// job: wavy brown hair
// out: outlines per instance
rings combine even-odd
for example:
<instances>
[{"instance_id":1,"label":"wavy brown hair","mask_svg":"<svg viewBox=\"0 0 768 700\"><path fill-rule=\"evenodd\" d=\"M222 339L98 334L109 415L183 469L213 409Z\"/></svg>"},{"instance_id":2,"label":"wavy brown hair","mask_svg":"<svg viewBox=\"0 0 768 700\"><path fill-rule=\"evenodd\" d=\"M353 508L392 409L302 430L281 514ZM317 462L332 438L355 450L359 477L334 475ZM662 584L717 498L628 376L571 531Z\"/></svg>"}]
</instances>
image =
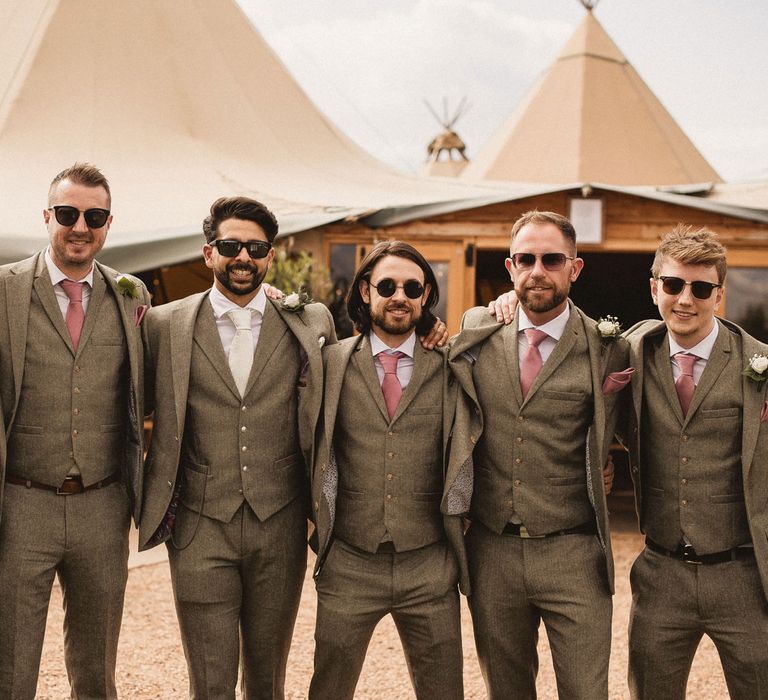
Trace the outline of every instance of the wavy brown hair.
<instances>
[{"instance_id":1,"label":"wavy brown hair","mask_svg":"<svg viewBox=\"0 0 768 700\"><path fill-rule=\"evenodd\" d=\"M429 285L430 289L426 302L422 308L422 314L415 328L417 335L424 335L430 331L435 324L436 318L431 310L437 303L439 299L439 292L436 278L429 264L422 254L412 246L404 242L396 240L379 242L371 249L361 262L350 286L346 301L348 313L359 333L368 333L371 328L371 320L369 306L363 299L360 290L360 282L364 280L369 283L372 270L383 257L394 256L408 259L420 267L424 275L424 283Z\"/></svg>"}]
</instances>

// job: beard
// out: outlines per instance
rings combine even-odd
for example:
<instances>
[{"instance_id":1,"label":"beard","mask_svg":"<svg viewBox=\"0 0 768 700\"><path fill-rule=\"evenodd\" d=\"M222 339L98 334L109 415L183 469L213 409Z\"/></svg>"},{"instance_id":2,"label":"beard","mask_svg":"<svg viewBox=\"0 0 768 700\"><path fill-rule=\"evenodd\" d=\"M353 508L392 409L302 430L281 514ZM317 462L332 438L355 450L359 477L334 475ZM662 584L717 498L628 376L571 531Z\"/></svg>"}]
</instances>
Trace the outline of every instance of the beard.
<instances>
[{"instance_id":1,"label":"beard","mask_svg":"<svg viewBox=\"0 0 768 700\"><path fill-rule=\"evenodd\" d=\"M370 309L371 320L372 324L378 327L387 334L394 335L402 335L409 332L415 328L421 317L421 306L416 313L411 305L405 304L389 303L378 309ZM399 317L386 316L386 310L404 310L410 312L410 314Z\"/></svg>"},{"instance_id":2,"label":"beard","mask_svg":"<svg viewBox=\"0 0 768 700\"><path fill-rule=\"evenodd\" d=\"M516 292L520 303L525 309L537 313L543 313L554 309L563 303L568 297L570 286L565 289L550 285L548 289L550 295L543 294L540 292L533 292L528 287L516 288ZM527 285L534 286L542 286L547 284L547 281L531 279Z\"/></svg>"},{"instance_id":3,"label":"beard","mask_svg":"<svg viewBox=\"0 0 768 700\"><path fill-rule=\"evenodd\" d=\"M243 296L250 294L260 286L266 274L267 270L261 271L255 266L242 263L232 263L222 270L218 269L214 271L217 279L224 288L236 295ZM251 278L240 280L232 276L232 272L238 270L244 270L252 273Z\"/></svg>"}]
</instances>

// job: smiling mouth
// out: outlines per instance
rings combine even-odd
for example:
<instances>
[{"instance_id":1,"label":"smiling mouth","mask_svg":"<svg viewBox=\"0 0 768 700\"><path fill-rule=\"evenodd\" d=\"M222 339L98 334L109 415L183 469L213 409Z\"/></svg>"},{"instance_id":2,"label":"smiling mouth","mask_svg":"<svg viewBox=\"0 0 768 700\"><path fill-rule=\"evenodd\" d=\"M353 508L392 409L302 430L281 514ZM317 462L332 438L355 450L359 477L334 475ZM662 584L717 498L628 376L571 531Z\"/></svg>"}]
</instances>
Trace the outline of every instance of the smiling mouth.
<instances>
[{"instance_id":1,"label":"smiling mouth","mask_svg":"<svg viewBox=\"0 0 768 700\"><path fill-rule=\"evenodd\" d=\"M229 272L231 278L236 281L245 281L253 277L254 271L250 269L230 269Z\"/></svg>"}]
</instances>

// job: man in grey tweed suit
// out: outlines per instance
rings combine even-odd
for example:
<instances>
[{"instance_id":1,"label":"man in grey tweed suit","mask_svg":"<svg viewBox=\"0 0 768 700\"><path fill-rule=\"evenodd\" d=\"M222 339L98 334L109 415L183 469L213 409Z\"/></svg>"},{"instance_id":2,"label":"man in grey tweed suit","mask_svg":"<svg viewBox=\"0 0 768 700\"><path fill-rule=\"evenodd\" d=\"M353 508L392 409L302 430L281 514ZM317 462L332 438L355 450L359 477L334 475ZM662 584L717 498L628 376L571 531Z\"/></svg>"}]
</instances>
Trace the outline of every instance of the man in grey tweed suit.
<instances>
[{"instance_id":1,"label":"man in grey tweed suit","mask_svg":"<svg viewBox=\"0 0 768 700\"><path fill-rule=\"evenodd\" d=\"M582 271L583 261L576 256L575 232L569 221L556 213L526 212L513 226L507 266L520 302L513 325L500 325L483 307L468 311L450 352L449 365L476 409L471 415L483 431L474 451L474 483L470 525L466 540L472 591L469 600L479 661L490 699L536 698L538 628L542 619L549 636L560 698L591 700L607 698L613 587L613 565L602 471L612 439L622 389L629 381L627 342L600 334L596 325L568 300L570 287ZM538 366L535 376L527 370L532 357Z\"/></svg>"},{"instance_id":2,"label":"man in grey tweed suit","mask_svg":"<svg viewBox=\"0 0 768 700\"><path fill-rule=\"evenodd\" d=\"M714 317L722 299L727 267L724 249L712 231L679 227L662 240L652 266L651 292L663 321L643 321L627 333L635 374L632 381L633 407L629 432L630 455L641 529L646 535L646 547L632 566L631 579L633 597L629 641L629 683L633 699L683 700L694 653L704 633L714 641L720 656L730 696L740 700L768 699L768 408L767 404L768 348L734 324Z\"/></svg>"},{"instance_id":3,"label":"man in grey tweed suit","mask_svg":"<svg viewBox=\"0 0 768 700\"><path fill-rule=\"evenodd\" d=\"M189 671L191 698L234 699L240 658L244 699L283 698L286 664L306 566L308 487L306 470L322 395L322 346L336 341L331 315L322 303L296 306L267 299L261 284L275 254L271 246L278 229L273 213L257 201L243 197L217 199L204 223L204 257L215 278L211 290L153 309L146 319L146 347L148 398L154 401L154 431L145 466L145 503L140 526L140 547L147 548L166 541L179 623ZM243 339L248 343L245 368L236 359ZM307 432L298 431L299 417ZM245 325L236 320L245 312Z\"/></svg>"},{"instance_id":4,"label":"man in grey tweed suit","mask_svg":"<svg viewBox=\"0 0 768 700\"><path fill-rule=\"evenodd\" d=\"M318 601L314 674L308 696L313 700L352 699L373 630L384 616L391 613L401 638L413 686L418 699L455 700L463 699L461 635L457 581L466 592L468 585L460 515L468 511L471 488L471 438L467 419L453 431L450 462L445 459L454 418L456 387L448 385L444 352L425 350L415 339L433 325L431 309L438 300L437 280L425 259L413 247L398 241L384 241L373 248L361 263L351 287L347 310L361 334L324 350L325 396L312 471L312 503L316 528L313 538L317 553L315 572Z\"/></svg>"},{"instance_id":5,"label":"man in grey tweed suit","mask_svg":"<svg viewBox=\"0 0 768 700\"><path fill-rule=\"evenodd\" d=\"M140 280L123 276L93 260L103 245L112 220L109 184L100 171L90 164L76 164L53 178L44 215L51 245L33 257L0 268L0 399L4 424L0 444L0 697L17 700L34 698L52 583L58 575L64 597L65 660L73 698L115 698L115 666L127 573L128 537L131 509L137 520L141 512L143 367L140 322L150 297Z\"/></svg>"}]
</instances>

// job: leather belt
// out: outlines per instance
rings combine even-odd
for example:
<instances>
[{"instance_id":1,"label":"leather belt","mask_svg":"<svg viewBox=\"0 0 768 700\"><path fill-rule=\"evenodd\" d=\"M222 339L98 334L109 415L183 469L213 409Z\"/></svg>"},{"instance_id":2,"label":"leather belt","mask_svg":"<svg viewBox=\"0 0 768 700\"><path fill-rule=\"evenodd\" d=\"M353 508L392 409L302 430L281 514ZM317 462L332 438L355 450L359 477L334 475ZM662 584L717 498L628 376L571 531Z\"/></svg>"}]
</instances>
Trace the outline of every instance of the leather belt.
<instances>
[{"instance_id":1,"label":"leather belt","mask_svg":"<svg viewBox=\"0 0 768 700\"><path fill-rule=\"evenodd\" d=\"M108 477L88 486L84 486L80 476L68 476L60 486L53 486L27 479L11 474L6 474L5 479L6 483L23 486L27 488L34 488L53 492L57 495L75 495L88 491L102 488L120 480L120 472L115 472Z\"/></svg>"},{"instance_id":2,"label":"leather belt","mask_svg":"<svg viewBox=\"0 0 768 700\"><path fill-rule=\"evenodd\" d=\"M573 534L586 534L591 535L596 534L596 526L594 522L587 522L575 527L567 528L541 535L531 535L523 524L507 523L503 530L503 534L515 536L525 539L538 539Z\"/></svg>"},{"instance_id":3,"label":"leather belt","mask_svg":"<svg viewBox=\"0 0 768 700\"><path fill-rule=\"evenodd\" d=\"M677 559L693 565L709 565L738 560L749 560L755 558L754 548L750 546L739 547L715 553L699 555L695 551L692 545L681 545L674 551L666 549L648 538L646 538L646 547L651 550L666 557Z\"/></svg>"}]
</instances>

